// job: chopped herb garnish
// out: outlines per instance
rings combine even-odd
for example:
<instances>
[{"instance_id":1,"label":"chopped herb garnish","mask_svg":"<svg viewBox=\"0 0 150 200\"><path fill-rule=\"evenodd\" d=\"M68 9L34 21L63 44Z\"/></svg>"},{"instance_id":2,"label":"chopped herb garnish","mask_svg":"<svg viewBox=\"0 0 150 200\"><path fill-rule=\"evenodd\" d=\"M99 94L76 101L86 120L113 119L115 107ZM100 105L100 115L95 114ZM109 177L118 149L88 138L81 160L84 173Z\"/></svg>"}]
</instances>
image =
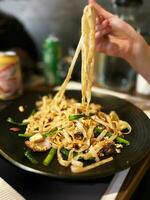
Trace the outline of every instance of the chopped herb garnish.
<instances>
[{"instance_id":1,"label":"chopped herb garnish","mask_svg":"<svg viewBox=\"0 0 150 200\"><path fill-rule=\"evenodd\" d=\"M43 134L44 139L45 138L49 136L52 136L56 134L58 130L57 126L56 128L54 128L50 131L46 133Z\"/></svg>"},{"instance_id":2,"label":"chopped herb garnish","mask_svg":"<svg viewBox=\"0 0 150 200\"><path fill-rule=\"evenodd\" d=\"M69 117L68 117L70 121L76 120L87 116L84 114L80 114L78 115L69 115Z\"/></svg>"},{"instance_id":3,"label":"chopped herb garnish","mask_svg":"<svg viewBox=\"0 0 150 200\"><path fill-rule=\"evenodd\" d=\"M90 113L92 114L88 115L82 114L73 115L69 115L68 119L71 121L76 120L82 118L88 119L89 118L95 114Z\"/></svg>"},{"instance_id":4,"label":"chopped herb garnish","mask_svg":"<svg viewBox=\"0 0 150 200\"><path fill-rule=\"evenodd\" d=\"M33 109L30 115L31 116L35 114L37 112L36 109Z\"/></svg>"},{"instance_id":5,"label":"chopped herb garnish","mask_svg":"<svg viewBox=\"0 0 150 200\"><path fill-rule=\"evenodd\" d=\"M63 147L60 151L65 159L67 159L69 154L69 150L67 150L67 149Z\"/></svg>"},{"instance_id":6,"label":"chopped herb garnish","mask_svg":"<svg viewBox=\"0 0 150 200\"><path fill-rule=\"evenodd\" d=\"M112 133L108 132L107 132L106 136L111 137L112 135Z\"/></svg>"},{"instance_id":7,"label":"chopped herb garnish","mask_svg":"<svg viewBox=\"0 0 150 200\"><path fill-rule=\"evenodd\" d=\"M96 138L101 134L104 129L104 126L98 126L94 128L94 137Z\"/></svg>"}]
</instances>

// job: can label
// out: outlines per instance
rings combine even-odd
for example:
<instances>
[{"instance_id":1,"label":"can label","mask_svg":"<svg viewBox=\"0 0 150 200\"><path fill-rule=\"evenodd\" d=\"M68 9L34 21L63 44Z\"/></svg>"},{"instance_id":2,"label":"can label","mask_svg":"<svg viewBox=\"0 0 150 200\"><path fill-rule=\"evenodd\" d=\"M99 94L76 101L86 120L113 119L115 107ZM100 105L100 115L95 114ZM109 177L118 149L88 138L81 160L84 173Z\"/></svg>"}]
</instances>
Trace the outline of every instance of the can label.
<instances>
[{"instance_id":1,"label":"can label","mask_svg":"<svg viewBox=\"0 0 150 200\"><path fill-rule=\"evenodd\" d=\"M4 55L0 55L0 99L7 100L15 98L17 96L22 93L22 82L20 68L19 61L15 54L14 57L9 57L8 55L2 54Z\"/></svg>"}]
</instances>

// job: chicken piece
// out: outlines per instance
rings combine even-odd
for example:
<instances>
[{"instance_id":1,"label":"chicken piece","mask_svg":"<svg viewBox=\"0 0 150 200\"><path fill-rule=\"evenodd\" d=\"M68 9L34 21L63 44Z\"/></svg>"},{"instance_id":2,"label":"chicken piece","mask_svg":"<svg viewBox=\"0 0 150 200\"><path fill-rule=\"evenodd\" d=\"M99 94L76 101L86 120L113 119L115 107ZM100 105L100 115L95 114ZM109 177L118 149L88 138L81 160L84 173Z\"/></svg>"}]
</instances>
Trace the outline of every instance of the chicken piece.
<instances>
[{"instance_id":1,"label":"chicken piece","mask_svg":"<svg viewBox=\"0 0 150 200\"><path fill-rule=\"evenodd\" d=\"M36 134L29 138L30 141L33 142L40 142L44 141L44 140L43 136L39 133Z\"/></svg>"},{"instance_id":2,"label":"chicken piece","mask_svg":"<svg viewBox=\"0 0 150 200\"><path fill-rule=\"evenodd\" d=\"M44 141L40 142L29 141L25 141L25 144L26 146L34 151L38 152L42 152L46 151L51 148L51 144L49 140L48 139L47 137Z\"/></svg>"}]
</instances>

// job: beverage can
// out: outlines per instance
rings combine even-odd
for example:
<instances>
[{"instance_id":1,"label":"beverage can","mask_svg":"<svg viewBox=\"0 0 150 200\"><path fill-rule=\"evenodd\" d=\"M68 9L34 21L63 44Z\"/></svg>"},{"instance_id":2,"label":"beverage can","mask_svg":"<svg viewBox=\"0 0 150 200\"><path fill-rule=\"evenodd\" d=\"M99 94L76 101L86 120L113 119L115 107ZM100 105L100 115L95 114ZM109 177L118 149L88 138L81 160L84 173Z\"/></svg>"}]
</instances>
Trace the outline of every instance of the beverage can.
<instances>
[{"instance_id":1,"label":"beverage can","mask_svg":"<svg viewBox=\"0 0 150 200\"><path fill-rule=\"evenodd\" d=\"M11 52L13 51L9 52L0 52L0 99L4 100L8 100L12 99L16 97L22 93L22 79L21 75L20 64L19 59L15 52Z\"/></svg>"},{"instance_id":2,"label":"beverage can","mask_svg":"<svg viewBox=\"0 0 150 200\"><path fill-rule=\"evenodd\" d=\"M61 75L59 70L59 66L62 55L62 53L60 41L57 37L53 36L49 36L45 41L43 47L43 56L44 66L43 71L45 79L47 83L52 85L56 85L60 83L61 83Z\"/></svg>"}]
</instances>

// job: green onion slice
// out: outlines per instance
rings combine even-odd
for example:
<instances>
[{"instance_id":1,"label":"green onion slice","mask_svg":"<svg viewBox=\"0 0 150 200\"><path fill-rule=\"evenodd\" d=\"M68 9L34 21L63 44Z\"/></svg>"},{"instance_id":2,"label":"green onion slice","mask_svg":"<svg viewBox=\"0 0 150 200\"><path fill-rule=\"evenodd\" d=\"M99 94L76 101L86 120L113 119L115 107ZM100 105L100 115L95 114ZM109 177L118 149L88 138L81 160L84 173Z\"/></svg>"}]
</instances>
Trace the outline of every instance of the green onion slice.
<instances>
[{"instance_id":1,"label":"green onion slice","mask_svg":"<svg viewBox=\"0 0 150 200\"><path fill-rule=\"evenodd\" d=\"M21 126L24 126L28 124L24 122L19 123L14 121L11 117L9 117L7 118L7 122L9 122L9 123Z\"/></svg>"},{"instance_id":2,"label":"green onion slice","mask_svg":"<svg viewBox=\"0 0 150 200\"><path fill-rule=\"evenodd\" d=\"M85 114L80 114L78 115L69 115L68 119L71 121L79 119L83 117L87 117L86 116Z\"/></svg>"},{"instance_id":3,"label":"green onion slice","mask_svg":"<svg viewBox=\"0 0 150 200\"><path fill-rule=\"evenodd\" d=\"M49 136L52 136L56 134L58 130L57 126L56 128L54 128L50 131L46 133L43 134L44 139L45 138Z\"/></svg>"}]
</instances>

